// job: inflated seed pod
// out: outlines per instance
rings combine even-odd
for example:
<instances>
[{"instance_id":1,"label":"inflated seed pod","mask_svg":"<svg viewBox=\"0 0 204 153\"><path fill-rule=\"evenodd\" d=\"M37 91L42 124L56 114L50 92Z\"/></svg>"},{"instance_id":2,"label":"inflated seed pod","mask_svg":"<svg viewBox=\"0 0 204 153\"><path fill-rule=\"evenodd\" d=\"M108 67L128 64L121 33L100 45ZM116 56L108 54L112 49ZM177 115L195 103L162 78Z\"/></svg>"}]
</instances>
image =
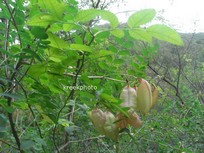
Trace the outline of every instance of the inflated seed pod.
<instances>
[{"instance_id":1,"label":"inflated seed pod","mask_svg":"<svg viewBox=\"0 0 204 153\"><path fill-rule=\"evenodd\" d=\"M141 79L139 80L140 84L138 87L137 92L137 105L136 109L140 111L144 114L146 114L150 109L152 105L152 93L150 84L145 79Z\"/></svg>"},{"instance_id":2,"label":"inflated seed pod","mask_svg":"<svg viewBox=\"0 0 204 153\"><path fill-rule=\"evenodd\" d=\"M120 99L122 100L121 106L124 107L134 107L132 108L136 107L136 101L137 95L136 90L128 85L124 87L120 95Z\"/></svg>"},{"instance_id":3,"label":"inflated seed pod","mask_svg":"<svg viewBox=\"0 0 204 153\"><path fill-rule=\"evenodd\" d=\"M121 129L129 127L127 126L129 125L135 128L137 128L141 126L142 124L142 123L139 117L136 112L132 109L131 109L129 110L128 111L128 116L127 118L124 114L120 113L117 115L118 122L117 120L117 126Z\"/></svg>"},{"instance_id":4,"label":"inflated seed pod","mask_svg":"<svg viewBox=\"0 0 204 153\"><path fill-rule=\"evenodd\" d=\"M116 119L114 115L110 112L104 112L101 110L97 108L93 110L88 113L89 116L92 122L95 127L101 134L106 136L116 141L118 138L118 133L119 135L118 128L115 122L116 122Z\"/></svg>"},{"instance_id":5,"label":"inflated seed pod","mask_svg":"<svg viewBox=\"0 0 204 153\"><path fill-rule=\"evenodd\" d=\"M105 135L104 125L106 121L106 117L104 112L101 110L97 108L94 109L88 113L89 116L93 124L98 131L103 135Z\"/></svg>"},{"instance_id":6,"label":"inflated seed pod","mask_svg":"<svg viewBox=\"0 0 204 153\"><path fill-rule=\"evenodd\" d=\"M152 84L151 88L152 86L152 103L151 107L152 109L155 105L158 99L158 93L159 95L158 89L155 84Z\"/></svg>"},{"instance_id":7,"label":"inflated seed pod","mask_svg":"<svg viewBox=\"0 0 204 153\"><path fill-rule=\"evenodd\" d=\"M136 112L132 112L134 113L129 114L128 122L132 127L137 128L141 127L142 126L142 122Z\"/></svg>"},{"instance_id":8,"label":"inflated seed pod","mask_svg":"<svg viewBox=\"0 0 204 153\"><path fill-rule=\"evenodd\" d=\"M123 128L127 128L129 123L128 124L128 119L124 114L120 113L118 113L117 116L117 120L116 125L117 123L118 128L123 129Z\"/></svg>"},{"instance_id":9,"label":"inflated seed pod","mask_svg":"<svg viewBox=\"0 0 204 153\"><path fill-rule=\"evenodd\" d=\"M117 126L115 122L116 122L116 118L115 117L112 113L108 112L105 112L106 120L105 125L104 123L104 127L105 135L110 138L116 141L118 140L119 131Z\"/></svg>"}]
</instances>

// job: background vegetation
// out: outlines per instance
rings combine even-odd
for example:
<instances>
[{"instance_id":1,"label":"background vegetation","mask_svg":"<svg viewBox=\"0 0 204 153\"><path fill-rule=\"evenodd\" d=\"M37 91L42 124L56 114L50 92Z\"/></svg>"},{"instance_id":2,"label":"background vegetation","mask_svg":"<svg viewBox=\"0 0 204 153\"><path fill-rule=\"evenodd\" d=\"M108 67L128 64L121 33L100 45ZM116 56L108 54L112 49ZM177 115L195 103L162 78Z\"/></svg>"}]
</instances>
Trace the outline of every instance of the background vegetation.
<instances>
[{"instance_id":1,"label":"background vegetation","mask_svg":"<svg viewBox=\"0 0 204 153\"><path fill-rule=\"evenodd\" d=\"M87 116L87 112L97 106L104 110L109 110L114 113L126 111L120 107L119 95L127 80L133 85L137 83L136 78L145 78L150 82L154 82L159 88L160 93L159 100L155 108L146 116L140 115L144 125L137 129L128 128L121 132L119 145L121 153L150 152L192 152L201 153L204 149L204 129L203 125L204 109L203 105L204 99L203 87L204 76L203 72L204 44L203 34L180 34L184 42L174 30L164 25L158 24L147 26L155 17L156 13L152 8L134 13L128 20L127 24L120 25L116 16L107 9L108 5L112 4L116 1L84 1L80 3L74 0L63 1L59 0L15 0L1 0L0 7L0 105L0 152L5 153L12 152L42 152L46 153L57 152L85 153L106 152L114 153L117 143L99 134L95 129ZM68 87L95 87L94 90L75 90ZM102 26L98 23L102 19L110 23Z\"/></svg>"}]
</instances>

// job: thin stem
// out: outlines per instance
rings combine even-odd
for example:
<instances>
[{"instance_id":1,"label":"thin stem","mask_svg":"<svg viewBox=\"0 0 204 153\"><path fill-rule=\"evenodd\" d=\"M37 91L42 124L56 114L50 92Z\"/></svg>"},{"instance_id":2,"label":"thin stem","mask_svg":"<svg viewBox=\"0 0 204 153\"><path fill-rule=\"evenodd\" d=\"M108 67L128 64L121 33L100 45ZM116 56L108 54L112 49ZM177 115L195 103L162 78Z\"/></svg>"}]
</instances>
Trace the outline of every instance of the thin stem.
<instances>
[{"instance_id":1,"label":"thin stem","mask_svg":"<svg viewBox=\"0 0 204 153\"><path fill-rule=\"evenodd\" d=\"M120 146L119 145L119 141L117 141L116 144L116 153L119 153Z\"/></svg>"},{"instance_id":2,"label":"thin stem","mask_svg":"<svg viewBox=\"0 0 204 153\"><path fill-rule=\"evenodd\" d=\"M9 12L11 18L13 22L13 24L15 28L17 31L18 38L19 40L20 46L22 49L22 41L20 36L18 27L16 23L15 19L13 15L13 13L15 9L15 7L12 12L11 10L7 0L4 0L4 2Z\"/></svg>"},{"instance_id":3,"label":"thin stem","mask_svg":"<svg viewBox=\"0 0 204 153\"><path fill-rule=\"evenodd\" d=\"M0 140L1 142L8 145L9 146L13 148L18 150L19 149L15 146L1 139Z\"/></svg>"},{"instance_id":4,"label":"thin stem","mask_svg":"<svg viewBox=\"0 0 204 153\"><path fill-rule=\"evenodd\" d=\"M177 86L172 83L164 77L161 79L175 89L176 93L177 98L178 97L180 101L182 106L184 105L184 102L182 98L181 97L180 92L179 94ZM155 70L152 66L151 67L149 63L148 66L155 74L160 76L159 72Z\"/></svg>"},{"instance_id":5,"label":"thin stem","mask_svg":"<svg viewBox=\"0 0 204 153\"><path fill-rule=\"evenodd\" d=\"M99 136L97 137L93 137L82 140L72 141L70 141L65 144L59 148L59 151L61 151L70 144L73 143L78 143L86 141L88 141L98 139L106 137L104 136ZM57 152L56 151L56 153L57 153Z\"/></svg>"},{"instance_id":6,"label":"thin stem","mask_svg":"<svg viewBox=\"0 0 204 153\"><path fill-rule=\"evenodd\" d=\"M115 79L110 77L102 76L86 76L90 79L104 79L113 81L126 83L126 81L122 80ZM63 74L71 77L75 77L75 74L71 73L65 73L67 74ZM81 75L78 75L78 77L81 77Z\"/></svg>"},{"instance_id":7,"label":"thin stem","mask_svg":"<svg viewBox=\"0 0 204 153\"><path fill-rule=\"evenodd\" d=\"M11 129L13 135L15 139L17 146L18 146L18 150L22 153L24 153L23 149L22 151L21 149L21 145L20 140L17 133L13 119L12 113L8 113L8 117ZM8 98L8 104L12 103L11 102L11 98Z\"/></svg>"}]
</instances>

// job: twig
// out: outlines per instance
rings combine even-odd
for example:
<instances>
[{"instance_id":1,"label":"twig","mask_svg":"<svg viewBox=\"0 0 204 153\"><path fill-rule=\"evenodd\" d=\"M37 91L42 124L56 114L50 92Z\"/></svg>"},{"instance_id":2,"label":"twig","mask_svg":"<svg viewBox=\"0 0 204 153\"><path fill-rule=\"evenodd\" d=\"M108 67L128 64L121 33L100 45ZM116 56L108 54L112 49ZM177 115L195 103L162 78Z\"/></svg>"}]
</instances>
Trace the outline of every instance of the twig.
<instances>
[{"instance_id":1,"label":"twig","mask_svg":"<svg viewBox=\"0 0 204 153\"><path fill-rule=\"evenodd\" d=\"M17 31L17 34L19 39L19 42L20 42L20 46L22 48L22 41L21 40L20 34L18 33L19 32L19 30L17 25L14 16L13 16L13 12L15 10L11 11L9 4L8 4L7 0L4 0L4 2L9 12L10 16L13 22L14 27L16 28ZM15 9L15 8L14 9Z\"/></svg>"},{"instance_id":2,"label":"twig","mask_svg":"<svg viewBox=\"0 0 204 153\"><path fill-rule=\"evenodd\" d=\"M18 147L18 149L21 153L25 153L24 152L21 148L21 145L19 137L16 129L15 126L13 119L13 114L9 112L8 113L8 117L12 133L15 139L16 143ZM4 2L10 15L11 20L12 18L13 24L15 28L16 29L20 44L20 48L22 48L22 43L21 38L19 32L19 30L14 17L13 15L15 8L11 11L11 9L9 5L7 0L4 0ZM21 63L22 58L21 60L20 58L16 65L12 74L11 73L10 81L13 81L16 75L16 73L20 67ZM8 85L8 90L9 92L7 93L11 94L14 90L14 86L13 83L9 82ZM6 97L7 101L7 103L8 107L12 107L11 103L13 99L14 98L8 97ZM6 74L7 78L8 80L8 74ZM8 38L8 36L7 35L6 37L7 40ZM5 72L7 73L7 67ZM10 31L7 31L7 34L8 35L8 33ZM6 29L8 30L10 29Z\"/></svg>"},{"instance_id":3,"label":"twig","mask_svg":"<svg viewBox=\"0 0 204 153\"><path fill-rule=\"evenodd\" d=\"M116 153L119 153L120 148L119 143L119 141L117 141L116 144Z\"/></svg>"},{"instance_id":4,"label":"twig","mask_svg":"<svg viewBox=\"0 0 204 153\"><path fill-rule=\"evenodd\" d=\"M122 80L120 80L108 77L104 76L88 76L89 79L104 79L114 81L126 83L126 81ZM71 77L75 77L75 74L71 73L65 73L67 74L63 74ZM78 77L81 77L81 75L78 75Z\"/></svg>"},{"instance_id":5,"label":"twig","mask_svg":"<svg viewBox=\"0 0 204 153\"><path fill-rule=\"evenodd\" d=\"M168 84L175 89L176 93L176 95L179 99L181 102L182 107L184 104L184 102L182 98L181 97L179 92L176 91L178 91L177 86L176 86L164 77L162 77L162 80ZM156 75L160 75L154 68L149 65L151 64L148 64L148 66Z\"/></svg>"},{"instance_id":6,"label":"twig","mask_svg":"<svg viewBox=\"0 0 204 153\"><path fill-rule=\"evenodd\" d=\"M0 140L1 142L8 145L9 146L13 148L18 150L19 149L15 146L1 139Z\"/></svg>"},{"instance_id":7,"label":"twig","mask_svg":"<svg viewBox=\"0 0 204 153\"><path fill-rule=\"evenodd\" d=\"M65 144L59 148L59 151L63 150L63 149L69 145L71 143L77 143L86 141L90 141L91 140L104 138L106 136L99 136L97 137L93 137L82 140L74 141L70 141ZM57 153L56 151L55 153Z\"/></svg>"},{"instance_id":8,"label":"twig","mask_svg":"<svg viewBox=\"0 0 204 153\"><path fill-rule=\"evenodd\" d=\"M179 86L181 73L182 70L181 59L177 46L176 48L176 52L177 50L179 64L178 69L179 67L178 71L177 82L176 86L177 88L176 92L176 96L179 97L180 101L181 99L182 106L184 103L181 97L180 96Z\"/></svg>"}]
</instances>

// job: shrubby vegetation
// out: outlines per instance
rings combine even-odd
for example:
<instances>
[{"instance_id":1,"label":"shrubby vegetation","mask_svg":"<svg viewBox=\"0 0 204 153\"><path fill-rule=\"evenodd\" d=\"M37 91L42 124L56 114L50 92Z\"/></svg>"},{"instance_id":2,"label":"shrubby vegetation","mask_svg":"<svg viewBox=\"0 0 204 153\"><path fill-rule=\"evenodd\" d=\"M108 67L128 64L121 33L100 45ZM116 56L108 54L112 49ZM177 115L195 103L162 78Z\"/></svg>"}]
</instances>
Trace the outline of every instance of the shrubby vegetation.
<instances>
[{"instance_id":1,"label":"shrubby vegetation","mask_svg":"<svg viewBox=\"0 0 204 153\"><path fill-rule=\"evenodd\" d=\"M1 56L0 65L0 140L0 152L4 153L11 152L70 152L74 153L83 152L91 153L100 152L126 152L130 153L137 152L202 152L204 148L204 128L202 123L204 115L203 102L203 42L202 35L198 34L190 36L181 34L185 44L176 31L163 24L157 24L143 27L154 19L156 12L152 9L140 10L129 17L127 24L120 26L117 17L109 11L104 10L108 4L92 1L91 8L81 9L75 0L62 1L58 0L15 0L3 0L0 4L0 52ZM115 142L96 131L86 113L96 107L110 111L114 114L121 113L125 114L128 110L120 107L121 101L119 97L122 89L126 84L127 79L132 86L138 85L137 78L144 78L158 86L160 92L158 104L145 116L138 112L143 122L142 127L136 129L129 127L120 131L119 141ZM108 21L110 26L99 26L98 22L102 19ZM84 86L94 87L93 90L75 90L75 88Z\"/></svg>"}]
</instances>

